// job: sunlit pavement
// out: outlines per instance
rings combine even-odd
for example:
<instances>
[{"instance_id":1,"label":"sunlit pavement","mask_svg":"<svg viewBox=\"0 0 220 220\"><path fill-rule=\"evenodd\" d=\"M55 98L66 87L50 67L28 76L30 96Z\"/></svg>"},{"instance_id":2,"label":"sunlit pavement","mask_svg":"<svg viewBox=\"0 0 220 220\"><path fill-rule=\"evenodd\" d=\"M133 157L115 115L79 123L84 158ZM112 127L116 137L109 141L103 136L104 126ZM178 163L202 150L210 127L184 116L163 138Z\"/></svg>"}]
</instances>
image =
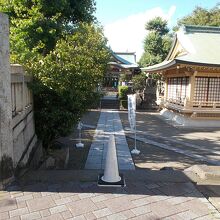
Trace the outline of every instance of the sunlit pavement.
<instances>
[{"instance_id":1,"label":"sunlit pavement","mask_svg":"<svg viewBox=\"0 0 220 220\"><path fill-rule=\"evenodd\" d=\"M125 175L126 181L126 187L122 188L118 188L98 187L96 181L82 180L81 182L74 180L82 178L72 171L42 171L29 174L32 184L26 182L22 187L17 184L10 187L0 193L0 219L19 219L23 220L40 219L130 219L185 219L215 219L220 218L219 214L215 209L183 174L179 172L175 173L163 171L151 171L147 172L135 171L126 171ZM83 171L85 176L95 176L87 171ZM35 181L38 177L41 182Z\"/></svg>"},{"instance_id":2,"label":"sunlit pavement","mask_svg":"<svg viewBox=\"0 0 220 220\"><path fill-rule=\"evenodd\" d=\"M115 141L118 160L118 165L120 170L134 170L135 168L129 149L121 122L118 112L119 111L113 110L106 110L102 109L101 112L94 137L93 142L91 145L87 160L85 165L85 169L104 169L108 143L109 135L114 133L115 137Z\"/></svg>"},{"instance_id":3,"label":"sunlit pavement","mask_svg":"<svg viewBox=\"0 0 220 220\"><path fill-rule=\"evenodd\" d=\"M94 219L150 219L154 220L165 219L169 220L188 219L220 219L220 214L212 204L196 189L195 185L191 183L191 179L181 171L163 170L165 171L153 170L140 169L136 170L131 170L123 171L126 183L126 187L120 188L98 187L96 182L98 175L103 170L77 170L79 171L67 170L31 171L18 183L14 183L5 190L0 192L0 219L26 220L39 219L87 219L85 220ZM149 130L156 135L161 135L160 130L154 130L157 125L150 120L142 127L148 126ZM165 129L167 125L165 124L161 127L164 133L168 133L171 128ZM137 130L141 130L140 122ZM174 131L172 137L178 135ZM138 115L138 122L142 121ZM202 183L209 185L211 184L207 182ZM215 146L218 142L212 142ZM148 123L152 123L150 127Z\"/></svg>"}]
</instances>

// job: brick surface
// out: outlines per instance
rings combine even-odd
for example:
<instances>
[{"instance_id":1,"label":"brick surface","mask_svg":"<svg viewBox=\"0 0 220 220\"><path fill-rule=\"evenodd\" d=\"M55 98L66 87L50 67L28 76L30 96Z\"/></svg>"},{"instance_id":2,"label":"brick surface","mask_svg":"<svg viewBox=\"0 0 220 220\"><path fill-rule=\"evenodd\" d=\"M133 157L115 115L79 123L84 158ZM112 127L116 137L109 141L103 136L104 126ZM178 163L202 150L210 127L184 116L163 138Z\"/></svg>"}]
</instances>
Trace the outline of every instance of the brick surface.
<instances>
[{"instance_id":1,"label":"brick surface","mask_svg":"<svg viewBox=\"0 0 220 220\"><path fill-rule=\"evenodd\" d=\"M42 217L46 217L51 215L50 211L48 210L50 209L44 209L46 210L41 210L40 213Z\"/></svg>"},{"instance_id":2,"label":"brick surface","mask_svg":"<svg viewBox=\"0 0 220 220\"><path fill-rule=\"evenodd\" d=\"M53 214L54 214L66 211L69 209L64 205L59 205L61 206L56 206L52 208L49 209L52 215Z\"/></svg>"},{"instance_id":3,"label":"brick surface","mask_svg":"<svg viewBox=\"0 0 220 220\"><path fill-rule=\"evenodd\" d=\"M109 198L105 195L99 195L97 196L96 196L90 199L95 203L100 202L107 200Z\"/></svg>"},{"instance_id":4,"label":"brick surface","mask_svg":"<svg viewBox=\"0 0 220 220\"><path fill-rule=\"evenodd\" d=\"M66 197L68 198L63 198L55 200L56 205L62 205L66 204L73 201L72 200L70 197Z\"/></svg>"},{"instance_id":5,"label":"brick surface","mask_svg":"<svg viewBox=\"0 0 220 220\"><path fill-rule=\"evenodd\" d=\"M135 214L130 210L126 210L121 212L119 212L127 218L127 219L135 217Z\"/></svg>"},{"instance_id":6,"label":"brick surface","mask_svg":"<svg viewBox=\"0 0 220 220\"><path fill-rule=\"evenodd\" d=\"M34 193L33 196L33 198L41 198L42 196L42 194L40 193Z\"/></svg>"},{"instance_id":7,"label":"brick surface","mask_svg":"<svg viewBox=\"0 0 220 220\"><path fill-rule=\"evenodd\" d=\"M33 220L41 218L41 216L39 212L34 212L32 213L31 213L24 215L21 216L21 220Z\"/></svg>"},{"instance_id":8,"label":"brick surface","mask_svg":"<svg viewBox=\"0 0 220 220\"><path fill-rule=\"evenodd\" d=\"M104 217L109 215L113 213L107 208L103 208L105 209L101 209L93 212L94 215L98 218Z\"/></svg>"},{"instance_id":9,"label":"brick surface","mask_svg":"<svg viewBox=\"0 0 220 220\"><path fill-rule=\"evenodd\" d=\"M136 215L136 216L145 214L151 212L150 206L149 205L145 205L143 206L137 207L130 210Z\"/></svg>"},{"instance_id":10,"label":"brick surface","mask_svg":"<svg viewBox=\"0 0 220 220\"><path fill-rule=\"evenodd\" d=\"M63 220L63 218L61 214L59 213L55 214L54 214L44 218L42 219L46 220Z\"/></svg>"},{"instance_id":11,"label":"brick surface","mask_svg":"<svg viewBox=\"0 0 220 220\"><path fill-rule=\"evenodd\" d=\"M107 217L108 220L125 220L128 218L126 216L120 213L118 213L108 216Z\"/></svg>"},{"instance_id":12,"label":"brick surface","mask_svg":"<svg viewBox=\"0 0 220 220\"><path fill-rule=\"evenodd\" d=\"M214 216L207 215L202 216L195 219L197 220L211 220L216 219L212 217Z\"/></svg>"},{"instance_id":13,"label":"brick surface","mask_svg":"<svg viewBox=\"0 0 220 220\"><path fill-rule=\"evenodd\" d=\"M181 218L185 220L196 219L194 218L200 217L194 213L190 210L187 210L187 211L177 214L176 216Z\"/></svg>"},{"instance_id":14,"label":"brick surface","mask_svg":"<svg viewBox=\"0 0 220 220\"><path fill-rule=\"evenodd\" d=\"M106 204L102 201L103 202L98 202L94 204L100 209L107 208Z\"/></svg>"},{"instance_id":15,"label":"brick surface","mask_svg":"<svg viewBox=\"0 0 220 220\"><path fill-rule=\"evenodd\" d=\"M0 213L9 211L13 210L17 208L16 201L17 200L13 199L6 198L1 200L0 201Z\"/></svg>"},{"instance_id":16,"label":"brick surface","mask_svg":"<svg viewBox=\"0 0 220 220\"><path fill-rule=\"evenodd\" d=\"M85 220L87 219L83 216L85 215L79 215L81 216L77 216L70 219L71 220Z\"/></svg>"},{"instance_id":17,"label":"brick surface","mask_svg":"<svg viewBox=\"0 0 220 220\"><path fill-rule=\"evenodd\" d=\"M18 192L16 193L12 194L14 193L9 193L11 194L11 198L16 198L22 196L24 196L24 193L22 192Z\"/></svg>"},{"instance_id":18,"label":"brick surface","mask_svg":"<svg viewBox=\"0 0 220 220\"><path fill-rule=\"evenodd\" d=\"M10 211L9 212L10 217L14 217L19 216L25 214L27 214L29 212L27 207L25 208L21 208Z\"/></svg>"},{"instance_id":19,"label":"brick surface","mask_svg":"<svg viewBox=\"0 0 220 220\"><path fill-rule=\"evenodd\" d=\"M0 213L0 220L4 220L9 219L9 213L7 212L2 212L4 213Z\"/></svg>"},{"instance_id":20,"label":"brick surface","mask_svg":"<svg viewBox=\"0 0 220 220\"><path fill-rule=\"evenodd\" d=\"M142 215L140 215L136 217L132 218L132 220L161 220L161 218L160 218L155 214L151 212L147 213ZM177 218L176 220L178 220Z\"/></svg>"},{"instance_id":21,"label":"brick surface","mask_svg":"<svg viewBox=\"0 0 220 220\"><path fill-rule=\"evenodd\" d=\"M185 207L181 208L178 207L180 206L170 206L167 202L163 201L158 201L160 202L153 203L148 205L150 209L153 213L158 215L159 218L163 218L174 215L175 214L182 213L180 212L186 211L189 209Z\"/></svg>"},{"instance_id":22,"label":"brick surface","mask_svg":"<svg viewBox=\"0 0 220 220\"><path fill-rule=\"evenodd\" d=\"M72 217L72 215L70 211L65 211L61 213L63 218L66 219L68 219Z\"/></svg>"},{"instance_id":23,"label":"brick surface","mask_svg":"<svg viewBox=\"0 0 220 220\"><path fill-rule=\"evenodd\" d=\"M105 203L105 204L113 213L122 211L131 209L132 208L136 206L130 202L132 201L127 200L126 196L121 196L119 197L118 197L104 201L103 203Z\"/></svg>"},{"instance_id":24,"label":"brick surface","mask_svg":"<svg viewBox=\"0 0 220 220\"><path fill-rule=\"evenodd\" d=\"M28 194L28 195L21 196L16 198L17 201L27 201L33 199L33 195L32 194Z\"/></svg>"},{"instance_id":25,"label":"brick surface","mask_svg":"<svg viewBox=\"0 0 220 220\"><path fill-rule=\"evenodd\" d=\"M15 198L11 198L9 193L0 193L5 196L0 198L0 220L4 219L17 220L21 220L44 219L49 220L82 219L86 220L105 219L132 219L157 220L161 219L165 220L206 219L218 219L218 214L213 206L199 193L196 190L192 184L174 183L153 183L155 184L147 189L145 182L128 182L128 186L124 188L107 188L97 187L96 183L92 182L80 183L65 183L59 186L59 192L54 192L48 195L45 190L42 198L34 198L34 195L42 195L42 192L34 192L25 194ZM22 199L17 202L17 198L33 195L32 199ZM170 189L175 186L178 189Z\"/></svg>"},{"instance_id":26,"label":"brick surface","mask_svg":"<svg viewBox=\"0 0 220 220\"><path fill-rule=\"evenodd\" d=\"M69 202L66 206L68 207L74 217L75 216L81 215L83 214L94 211L98 209L96 205L88 198L86 199L85 199L78 201L70 203Z\"/></svg>"},{"instance_id":27,"label":"brick surface","mask_svg":"<svg viewBox=\"0 0 220 220\"><path fill-rule=\"evenodd\" d=\"M151 203L150 198L146 197L148 198L144 197L146 198L142 198L134 200L132 202L135 206L139 206L146 205L150 203Z\"/></svg>"},{"instance_id":28,"label":"brick surface","mask_svg":"<svg viewBox=\"0 0 220 220\"><path fill-rule=\"evenodd\" d=\"M21 220L19 216L15 217L10 218L10 220Z\"/></svg>"},{"instance_id":29,"label":"brick surface","mask_svg":"<svg viewBox=\"0 0 220 220\"><path fill-rule=\"evenodd\" d=\"M56 206L55 205L55 203L50 196L44 196L46 197L38 198L30 200L27 201L27 205L29 209L31 212L36 211L42 210Z\"/></svg>"},{"instance_id":30,"label":"brick surface","mask_svg":"<svg viewBox=\"0 0 220 220\"><path fill-rule=\"evenodd\" d=\"M19 208L23 208L27 207L26 201L18 201L17 204L18 209Z\"/></svg>"},{"instance_id":31,"label":"brick surface","mask_svg":"<svg viewBox=\"0 0 220 220\"><path fill-rule=\"evenodd\" d=\"M97 219L95 215L91 212L89 213L84 214L84 215L86 219L87 220L93 220Z\"/></svg>"}]
</instances>

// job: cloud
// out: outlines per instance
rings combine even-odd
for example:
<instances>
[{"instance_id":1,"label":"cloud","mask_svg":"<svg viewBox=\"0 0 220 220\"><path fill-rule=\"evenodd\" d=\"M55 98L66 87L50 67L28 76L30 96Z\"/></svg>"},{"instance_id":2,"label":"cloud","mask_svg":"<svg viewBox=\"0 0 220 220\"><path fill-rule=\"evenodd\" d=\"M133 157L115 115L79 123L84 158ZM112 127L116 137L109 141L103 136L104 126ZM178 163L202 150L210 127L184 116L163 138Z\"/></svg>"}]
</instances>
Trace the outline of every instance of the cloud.
<instances>
[{"instance_id":1,"label":"cloud","mask_svg":"<svg viewBox=\"0 0 220 220\"><path fill-rule=\"evenodd\" d=\"M105 35L108 39L109 44L113 51L120 52L136 52L137 58L138 61L143 52L143 45L144 39L147 34L147 30L146 32L145 27L146 22L150 20L156 16L159 16L165 19L169 22L175 12L176 8L175 6L171 6L168 12L166 13L164 12L162 8L158 7L146 11L142 13L135 14L120 20L114 22L109 24L104 27L104 31Z\"/></svg>"}]
</instances>

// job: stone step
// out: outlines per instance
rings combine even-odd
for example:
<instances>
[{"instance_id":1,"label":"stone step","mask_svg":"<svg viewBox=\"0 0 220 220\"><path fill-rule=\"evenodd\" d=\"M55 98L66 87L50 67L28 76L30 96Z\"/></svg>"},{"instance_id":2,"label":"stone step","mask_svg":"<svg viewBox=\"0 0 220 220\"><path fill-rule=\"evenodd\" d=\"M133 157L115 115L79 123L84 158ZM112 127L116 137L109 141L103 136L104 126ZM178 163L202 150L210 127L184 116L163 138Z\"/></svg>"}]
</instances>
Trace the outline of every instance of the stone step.
<instances>
[{"instance_id":1,"label":"stone step","mask_svg":"<svg viewBox=\"0 0 220 220\"><path fill-rule=\"evenodd\" d=\"M120 105L119 101L117 100L116 100L105 99L101 100L101 108L108 109L119 109Z\"/></svg>"},{"instance_id":2,"label":"stone step","mask_svg":"<svg viewBox=\"0 0 220 220\"><path fill-rule=\"evenodd\" d=\"M99 174L103 172L103 170L36 170L30 170L25 175L19 178L20 184L25 185L38 182L45 183L60 183L70 181L92 182L96 182ZM124 174L126 182L129 183L138 181L142 182L146 181L147 182L188 182L191 180L181 171L173 171L166 170L162 171L150 170L143 169L141 170L129 170L121 172Z\"/></svg>"}]
</instances>

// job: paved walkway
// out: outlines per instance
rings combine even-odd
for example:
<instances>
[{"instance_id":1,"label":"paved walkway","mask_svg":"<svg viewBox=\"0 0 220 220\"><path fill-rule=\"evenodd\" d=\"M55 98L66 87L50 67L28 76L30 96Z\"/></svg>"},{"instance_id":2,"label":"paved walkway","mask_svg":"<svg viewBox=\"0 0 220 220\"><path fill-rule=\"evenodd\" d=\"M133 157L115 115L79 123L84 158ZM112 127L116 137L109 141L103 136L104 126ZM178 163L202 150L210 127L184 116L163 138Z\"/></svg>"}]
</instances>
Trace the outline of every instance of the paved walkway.
<instances>
[{"instance_id":1,"label":"paved walkway","mask_svg":"<svg viewBox=\"0 0 220 220\"><path fill-rule=\"evenodd\" d=\"M85 165L85 169L104 169L105 165L105 160L107 151L107 147L109 136L110 134L114 134L115 136L117 156L118 158L118 165L120 170L134 170L135 168L130 152L128 146L124 132L118 112L119 111L111 110L106 110L102 109L101 112L94 137L93 142L91 145L87 160Z\"/></svg>"},{"instance_id":2,"label":"paved walkway","mask_svg":"<svg viewBox=\"0 0 220 220\"><path fill-rule=\"evenodd\" d=\"M205 220L220 219L220 214L216 209L196 188L191 182L187 174L180 171L173 171L165 170L161 171L140 169L123 171L126 182L126 188L98 187L96 181L100 170L94 170L103 168L106 149L107 140L110 133L116 134L116 142L119 164L119 168L134 168L133 161L129 159L130 155L119 116L117 112L104 110L101 114L94 139L86 166L90 168L94 166L93 170L60 170L38 171L30 171L22 178L20 182L8 187L4 191L0 191L0 220L31 220L35 219L56 220L62 220L66 219L73 220L92 220L96 219L103 220L137 219L150 220L188 220L192 219L201 220ZM138 125L146 126L143 122L139 120ZM155 123L148 127L149 131ZM159 136L155 131L151 130L154 134ZM203 184L210 185L210 183L203 182ZM97 163L92 163L94 159ZM150 121L145 122L150 124Z\"/></svg>"},{"instance_id":3,"label":"paved walkway","mask_svg":"<svg viewBox=\"0 0 220 220\"><path fill-rule=\"evenodd\" d=\"M219 219L220 216L216 209L211 205L186 177L185 178L179 173L167 173L164 171L147 172L142 174L137 171L127 171L126 178L127 187L123 188L118 188L98 187L96 182L81 179L79 174L69 171L58 171L51 171L30 173L31 178L41 177L41 181L30 184L26 184L22 186L16 185L9 187L4 191L0 191L0 219L23 220L43 219L48 220L62 220L66 219L91 220L97 219L108 220L132 219L161 220L188 220L192 219L203 220ZM83 175L90 176L90 171L86 171ZM46 175L49 181L44 181ZM62 178L62 182L58 181L58 174L60 181Z\"/></svg>"}]
</instances>

